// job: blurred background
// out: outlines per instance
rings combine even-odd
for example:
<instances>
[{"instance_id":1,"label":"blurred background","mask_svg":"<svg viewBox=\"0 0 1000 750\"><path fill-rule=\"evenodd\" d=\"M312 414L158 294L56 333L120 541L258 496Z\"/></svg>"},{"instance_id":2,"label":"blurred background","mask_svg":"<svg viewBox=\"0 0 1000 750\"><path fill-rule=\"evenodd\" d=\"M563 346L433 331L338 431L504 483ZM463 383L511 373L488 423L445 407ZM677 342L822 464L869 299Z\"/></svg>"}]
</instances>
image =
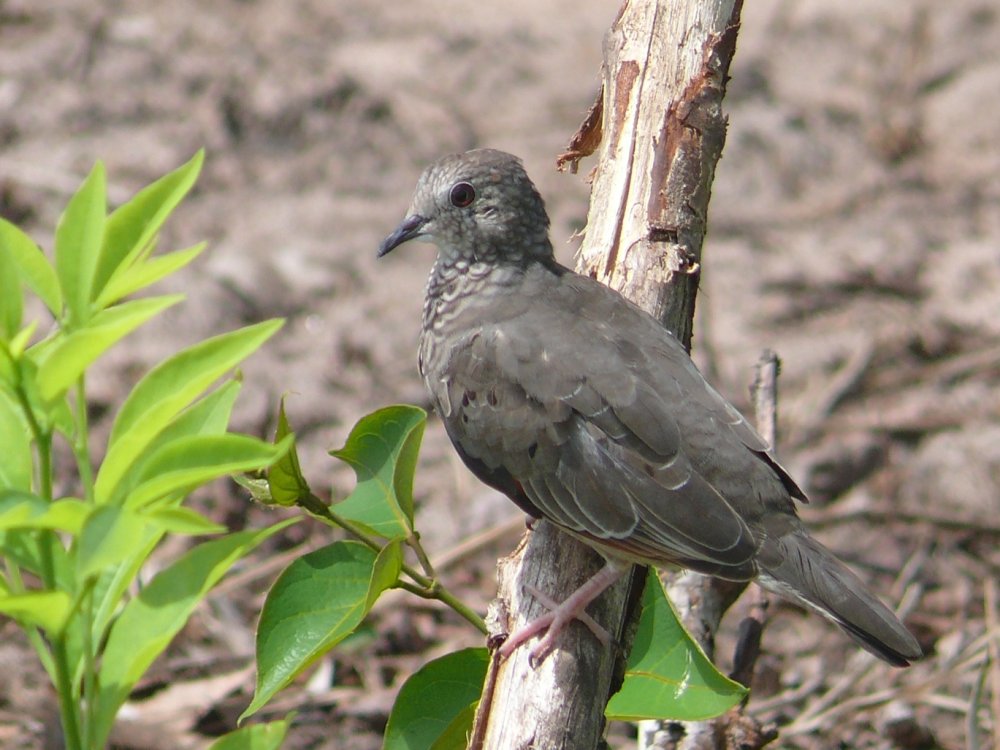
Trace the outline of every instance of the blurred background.
<instances>
[{"instance_id":1,"label":"blurred background","mask_svg":"<svg viewBox=\"0 0 1000 750\"><path fill-rule=\"evenodd\" d=\"M996 586L1000 556L1000 10L994 1L758 0L746 6L728 96L729 138L716 176L696 322L695 358L723 393L746 410L753 363L765 346L782 356L779 453L813 500L801 513L823 540L903 612L931 657L906 672L874 664L825 623L786 604L773 604L750 710L782 727L782 747L964 748L975 725L985 734L1000 721ZM49 247L58 213L97 158L108 167L112 205L206 147L203 177L160 239L165 250L209 240L208 253L160 289L186 292L188 301L135 333L106 359L90 381L98 444L126 391L152 363L201 338L275 315L287 318L285 329L248 363L236 420L242 431L269 434L282 393L313 485L342 498L354 476L327 456L361 415L392 402L427 403L416 369L416 339L431 246L414 245L376 264L374 248L402 217L422 166L444 153L487 145L520 154L548 203L557 253L569 266L587 213L589 161L576 176L555 172L555 160L599 91L602 38L618 7L594 0L457 4L254 0L93 2L86 0L0 0L0 212ZM215 594L147 678L118 731L118 747L194 749L230 727L252 693L253 631L264 590L291 558L331 540L326 527L302 523L255 557ZM344 645L275 702L273 715L300 711L288 748L378 748L388 709L403 678L433 655L479 641L471 628L436 608L398 596L375 611L368 634ZM513 506L475 481L461 466L432 416L417 477L419 523L427 547L444 560L444 579L481 610L494 594L494 561L513 547L523 527ZM54 702L16 627L0 622L0 746L44 748ZM236 529L274 518L229 485L197 497L200 508ZM717 662L727 670L740 603L719 640ZM631 729L616 726L612 746L631 747ZM984 667L987 629L991 628L994 662ZM183 540L157 554L175 556Z\"/></svg>"}]
</instances>

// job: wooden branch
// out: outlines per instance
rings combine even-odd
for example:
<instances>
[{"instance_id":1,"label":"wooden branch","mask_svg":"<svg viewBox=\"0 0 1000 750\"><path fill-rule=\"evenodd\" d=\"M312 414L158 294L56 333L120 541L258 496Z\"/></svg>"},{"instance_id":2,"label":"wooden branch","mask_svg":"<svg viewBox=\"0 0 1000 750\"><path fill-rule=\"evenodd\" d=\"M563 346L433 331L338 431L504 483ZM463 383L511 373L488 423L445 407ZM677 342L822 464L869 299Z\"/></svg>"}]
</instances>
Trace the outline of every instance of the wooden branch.
<instances>
[{"instance_id":1,"label":"wooden branch","mask_svg":"<svg viewBox=\"0 0 1000 750\"><path fill-rule=\"evenodd\" d=\"M599 162L595 169L586 237L578 257L577 270L609 284L655 315L689 348L711 182L725 138L726 123L721 106L738 28L742 0L627 0L605 39L602 99L559 162L572 164L600 144ZM529 648L518 649L507 661L492 664L469 747L502 750L530 747L581 750L597 747L604 730L603 706L618 687L634 623L633 615L643 572L609 589L589 611L620 643L605 649L584 626L575 623L563 635L559 647L538 666L529 664ZM526 584L560 598L573 591L602 565L600 557L593 551L541 521L512 556L500 562L500 596L490 619L497 636L515 630L542 612L538 604L523 591Z\"/></svg>"}]
</instances>

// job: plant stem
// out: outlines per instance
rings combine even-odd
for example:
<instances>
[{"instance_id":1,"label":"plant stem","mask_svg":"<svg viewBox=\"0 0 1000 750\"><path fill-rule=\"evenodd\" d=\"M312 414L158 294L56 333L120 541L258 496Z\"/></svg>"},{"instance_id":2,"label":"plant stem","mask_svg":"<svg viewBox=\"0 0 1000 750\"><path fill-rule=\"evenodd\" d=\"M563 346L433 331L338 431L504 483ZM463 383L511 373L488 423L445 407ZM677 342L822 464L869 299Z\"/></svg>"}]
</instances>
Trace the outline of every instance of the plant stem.
<instances>
[{"instance_id":1,"label":"plant stem","mask_svg":"<svg viewBox=\"0 0 1000 750\"><path fill-rule=\"evenodd\" d=\"M79 728L79 707L75 701L65 636L60 634L51 639L51 660L46 660L51 666L49 673L53 680L58 696L61 722L63 727L65 747L69 750L83 750ZM52 458L52 431L42 427L35 415L23 386L19 381L16 390L19 402L35 441L38 460L37 482L40 496L51 503L53 497ZM58 583L56 579L54 545L61 543L55 533L50 531L42 531L38 536L43 582L48 591L58 591Z\"/></svg>"},{"instance_id":2,"label":"plant stem","mask_svg":"<svg viewBox=\"0 0 1000 750\"><path fill-rule=\"evenodd\" d=\"M81 741L78 707L74 699L74 693L71 680L65 639L62 634L53 639L53 651L56 675L56 687L59 701L61 720L63 726L65 746L68 750L83 750L83 745Z\"/></svg>"},{"instance_id":3,"label":"plant stem","mask_svg":"<svg viewBox=\"0 0 1000 750\"><path fill-rule=\"evenodd\" d=\"M489 634L482 618L452 594L434 578L423 574L408 565L402 564L402 571L414 581L415 585L402 581L396 585L423 598L438 600L450 607L484 634ZM381 551L382 545L362 531L358 526L333 511L321 500L312 493L299 497L298 504L313 515L346 531L348 535L377 552ZM417 540L415 546L407 539L408 544L416 550L423 566L433 575L433 568ZM409 538L415 539L415 534Z\"/></svg>"},{"instance_id":4,"label":"plant stem","mask_svg":"<svg viewBox=\"0 0 1000 750\"><path fill-rule=\"evenodd\" d=\"M66 750L82 750L79 707L75 699L65 635L61 634L51 639L55 684L58 696ZM55 553L54 546L61 543L55 533L50 531L41 531L39 541L41 553L42 571L45 588L50 591L58 591L58 583L55 569ZM51 453L52 441L52 432L42 432L37 438L40 472L41 496L50 502L53 498Z\"/></svg>"},{"instance_id":5,"label":"plant stem","mask_svg":"<svg viewBox=\"0 0 1000 750\"><path fill-rule=\"evenodd\" d=\"M97 675L95 667L96 655L93 640L93 628L95 621L95 615L93 603L93 585L89 585L83 595L81 626L83 631L83 654L84 666L82 694L84 709L82 718L83 724L83 733L86 748L92 748L94 744L93 732L95 725L95 713L97 706Z\"/></svg>"},{"instance_id":6,"label":"plant stem","mask_svg":"<svg viewBox=\"0 0 1000 750\"><path fill-rule=\"evenodd\" d=\"M490 635L482 618L474 611L441 586L435 580L430 587L424 587L399 580L395 586L425 599L440 601L450 607L475 627L484 635Z\"/></svg>"},{"instance_id":7,"label":"plant stem","mask_svg":"<svg viewBox=\"0 0 1000 750\"><path fill-rule=\"evenodd\" d=\"M406 541L407 545L413 549L426 575L433 579L437 579L433 566L420 541L418 532L414 531Z\"/></svg>"},{"instance_id":8,"label":"plant stem","mask_svg":"<svg viewBox=\"0 0 1000 750\"><path fill-rule=\"evenodd\" d=\"M81 486L84 494L84 499L89 503L93 502L93 471L90 460L89 447L89 426L85 388L85 375L81 375L76 384L76 431L73 449L76 458Z\"/></svg>"}]
</instances>

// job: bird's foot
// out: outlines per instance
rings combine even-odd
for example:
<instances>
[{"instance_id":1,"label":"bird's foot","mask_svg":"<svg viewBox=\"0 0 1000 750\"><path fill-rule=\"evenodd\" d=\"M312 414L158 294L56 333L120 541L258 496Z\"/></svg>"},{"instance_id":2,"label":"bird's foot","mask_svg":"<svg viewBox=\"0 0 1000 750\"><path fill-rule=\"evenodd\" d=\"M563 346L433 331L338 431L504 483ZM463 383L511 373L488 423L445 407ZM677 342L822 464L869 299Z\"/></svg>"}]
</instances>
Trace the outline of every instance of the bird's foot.
<instances>
[{"instance_id":1,"label":"bird's foot","mask_svg":"<svg viewBox=\"0 0 1000 750\"><path fill-rule=\"evenodd\" d=\"M530 660L533 665L537 665L554 649L556 640L563 630L574 620L578 620L588 628L605 648L611 642L611 635L586 612L586 607L608 587L622 576L629 566L609 560L605 567L583 584L560 605L533 586L524 586L525 590L550 610L528 623L510 635L499 650L500 658L507 658L520 646L543 632L546 633L537 645L531 649Z\"/></svg>"}]
</instances>

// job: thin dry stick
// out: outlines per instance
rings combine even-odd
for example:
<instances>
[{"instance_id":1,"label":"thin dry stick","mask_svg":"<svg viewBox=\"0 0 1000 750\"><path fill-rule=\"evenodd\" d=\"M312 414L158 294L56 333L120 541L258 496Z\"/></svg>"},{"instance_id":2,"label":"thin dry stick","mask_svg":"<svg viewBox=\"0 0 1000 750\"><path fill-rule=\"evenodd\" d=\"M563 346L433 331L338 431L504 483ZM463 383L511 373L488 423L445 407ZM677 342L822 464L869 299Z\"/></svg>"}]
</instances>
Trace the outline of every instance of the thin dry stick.
<instances>
[{"instance_id":1,"label":"thin dry stick","mask_svg":"<svg viewBox=\"0 0 1000 750\"><path fill-rule=\"evenodd\" d=\"M989 677L990 681L992 725L993 743L994 747L1000 747L1000 641L996 636L987 641L988 662L990 667ZM984 582L984 607L987 632L997 633L1000 629L1000 613L998 615L997 584L994 578L987 578Z\"/></svg>"}]
</instances>

